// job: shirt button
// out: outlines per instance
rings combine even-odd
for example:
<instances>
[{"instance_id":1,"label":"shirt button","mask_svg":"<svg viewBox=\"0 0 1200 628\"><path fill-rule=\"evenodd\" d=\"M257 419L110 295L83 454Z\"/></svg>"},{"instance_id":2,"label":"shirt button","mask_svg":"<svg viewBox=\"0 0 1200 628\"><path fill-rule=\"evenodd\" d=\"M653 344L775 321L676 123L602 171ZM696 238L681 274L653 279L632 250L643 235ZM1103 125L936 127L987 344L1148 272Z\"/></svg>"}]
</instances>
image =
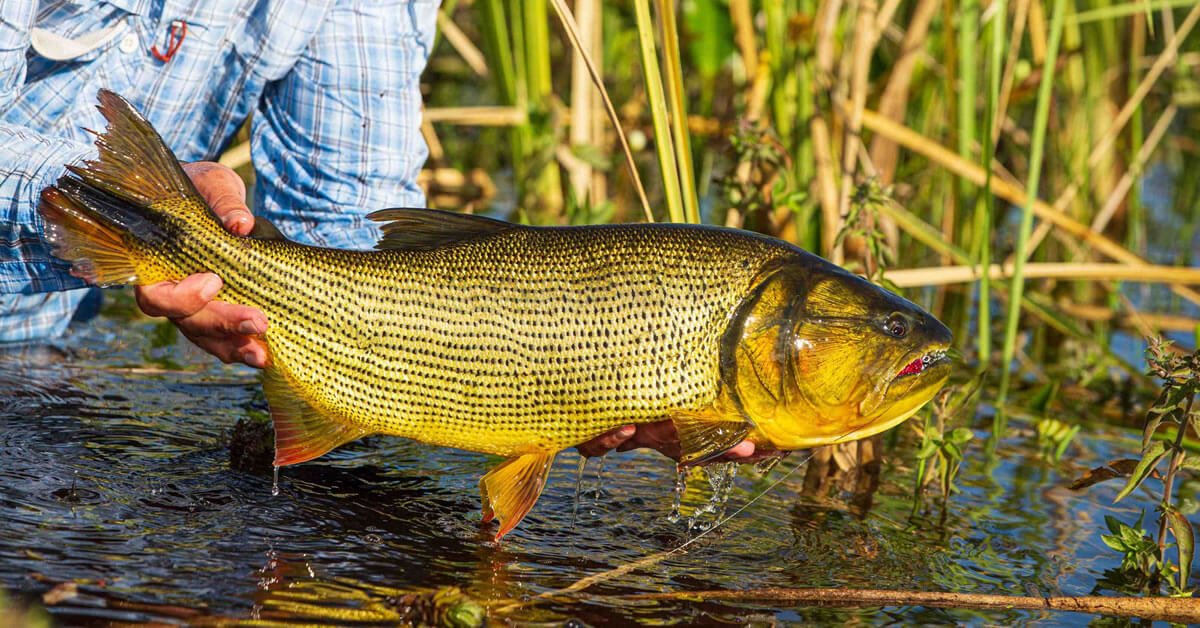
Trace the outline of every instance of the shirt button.
<instances>
[{"instance_id":1,"label":"shirt button","mask_svg":"<svg viewBox=\"0 0 1200 628\"><path fill-rule=\"evenodd\" d=\"M136 34L130 33L121 39L119 46L120 50L125 53L133 53L138 47L138 39Z\"/></svg>"}]
</instances>

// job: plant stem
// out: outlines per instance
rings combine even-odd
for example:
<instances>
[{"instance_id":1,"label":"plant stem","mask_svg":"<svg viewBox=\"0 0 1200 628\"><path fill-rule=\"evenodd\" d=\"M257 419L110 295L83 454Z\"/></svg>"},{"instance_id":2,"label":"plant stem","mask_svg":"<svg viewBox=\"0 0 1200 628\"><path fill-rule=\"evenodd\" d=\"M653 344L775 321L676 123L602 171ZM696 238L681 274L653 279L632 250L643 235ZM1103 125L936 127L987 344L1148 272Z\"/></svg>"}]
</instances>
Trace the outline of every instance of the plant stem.
<instances>
[{"instance_id":1,"label":"plant stem","mask_svg":"<svg viewBox=\"0 0 1200 628\"><path fill-rule=\"evenodd\" d=\"M988 91L987 104L987 124L980 138L983 149L983 163L986 174L984 190L990 190L994 167L995 143L992 138L991 129L997 125L999 99L1005 37L1005 22L1007 14L1007 0L996 0L993 10L989 51ZM990 273L983 273L980 279L978 293L978 362L981 368L987 368L990 364L992 348L991 323ZM979 248L979 263L981 268L989 268L991 263L991 230L995 208L995 195L985 192L983 208L977 219L977 228Z\"/></svg>"},{"instance_id":2,"label":"plant stem","mask_svg":"<svg viewBox=\"0 0 1200 628\"><path fill-rule=\"evenodd\" d=\"M678 33L675 18L674 0L656 0L664 58L667 103L669 111L672 144L678 165L681 197L685 221L692 223L700 223L700 218L690 139L687 127L687 110L685 104L685 87L683 82Z\"/></svg>"},{"instance_id":3,"label":"plant stem","mask_svg":"<svg viewBox=\"0 0 1200 628\"><path fill-rule=\"evenodd\" d=\"M727 600L743 603L752 602L778 604L790 603L793 607L808 606L919 606L943 608L1011 609L1051 610L1118 615L1179 622L1200 622L1200 607L1193 598L1091 596L1069 597L1015 596L990 594L833 588L763 588L746 590L685 591L626 595L617 599L636 600L685 600L689 602Z\"/></svg>"},{"instance_id":4,"label":"plant stem","mask_svg":"<svg viewBox=\"0 0 1200 628\"><path fill-rule=\"evenodd\" d=\"M654 217L627 138L603 81L589 51L585 49L575 27L575 19L563 0L550 0L572 44L580 54L599 95L624 153L628 170L648 222L654 222Z\"/></svg>"},{"instance_id":5,"label":"plant stem","mask_svg":"<svg viewBox=\"0 0 1200 628\"><path fill-rule=\"evenodd\" d=\"M1023 274L1029 238L1032 232L1033 204L1038 197L1043 158L1057 55L1062 36L1066 0L1055 0L1051 20L1051 31L1037 99L1034 130L1031 148L1030 167L1027 183L1027 200L1023 208L1020 229L1018 236L1016 255L1004 340L1000 386L998 394L999 406L1003 407L1007 397L1011 376L1011 366L1015 351L1016 336L1020 317L1020 303L1024 288ZM1001 430L993 437L998 438L1003 436L1003 421L999 420L997 426ZM997 418L1001 418L1004 414L998 411Z\"/></svg>"},{"instance_id":6,"label":"plant stem","mask_svg":"<svg viewBox=\"0 0 1200 628\"><path fill-rule=\"evenodd\" d=\"M1185 456L1183 441L1185 435L1195 399L1194 395L1188 399L1187 406L1181 416L1181 424L1177 432L1173 447L1172 456L1163 483L1163 493L1160 508L1160 514L1157 541L1160 565L1166 565L1166 533L1168 525L1168 510L1171 506L1171 498L1174 480L1180 466ZM1185 588L1188 574L1181 574L1180 589ZM1157 581L1153 586L1157 587ZM1161 573L1155 575L1160 577Z\"/></svg>"},{"instance_id":7,"label":"plant stem","mask_svg":"<svg viewBox=\"0 0 1200 628\"><path fill-rule=\"evenodd\" d=\"M659 65L650 10L649 0L634 0L635 13L640 55L646 90L650 106L654 132L654 142L659 163L665 199L671 222L682 223L687 221L682 201L679 174L672 142L662 75Z\"/></svg>"}]
</instances>

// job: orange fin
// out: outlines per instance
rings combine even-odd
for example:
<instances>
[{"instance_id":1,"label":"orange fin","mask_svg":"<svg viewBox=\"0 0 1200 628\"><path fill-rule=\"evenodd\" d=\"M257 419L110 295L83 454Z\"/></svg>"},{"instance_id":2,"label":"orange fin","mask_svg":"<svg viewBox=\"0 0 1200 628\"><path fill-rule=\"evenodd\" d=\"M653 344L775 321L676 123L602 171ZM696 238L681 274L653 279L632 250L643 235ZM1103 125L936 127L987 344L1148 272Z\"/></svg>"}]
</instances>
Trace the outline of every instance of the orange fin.
<instances>
[{"instance_id":1,"label":"orange fin","mask_svg":"<svg viewBox=\"0 0 1200 628\"><path fill-rule=\"evenodd\" d=\"M681 412L674 414L671 418L679 437L681 452L679 463L683 465L699 464L721 455L735 446L748 436L753 427L751 423L740 417L731 419L710 410L703 410L695 412Z\"/></svg>"},{"instance_id":2,"label":"orange fin","mask_svg":"<svg viewBox=\"0 0 1200 628\"><path fill-rule=\"evenodd\" d=\"M544 487L555 453L530 453L508 459L483 477L479 483L483 505L483 523L499 518L500 526L494 538L498 540L514 528L533 507Z\"/></svg>"},{"instance_id":3,"label":"orange fin","mask_svg":"<svg viewBox=\"0 0 1200 628\"><path fill-rule=\"evenodd\" d=\"M131 283L137 280L136 271L130 258L130 251L120 234L112 228L90 217L87 211L74 200L58 189L51 187L42 191L41 196L40 212L45 220L45 240L51 244L53 255L72 263L72 274L94 285L109 286Z\"/></svg>"},{"instance_id":4,"label":"orange fin","mask_svg":"<svg viewBox=\"0 0 1200 628\"><path fill-rule=\"evenodd\" d=\"M365 430L346 425L323 415L302 399L293 391L277 368L269 368L264 371L263 385L273 421L275 434L275 466L284 466L307 461L316 458L345 443L367 435Z\"/></svg>"},{"instance_id":5,"label":"orange fin","mask_svg":"<svg viewBox=\"0 0 1200 628\"><path fill-rule=\"evenodd\" d=\"M106 131L97 135L98 159L85 161L83 167L68 165L67 169L90 187L131 204L167 214L200 211L211 213L170 149L151 125L130 103L112 91L101 89L98 93L98 109L107 122ZM192 203L179 203L179 199L190 199Z\"/></svg>"}]
</instances>

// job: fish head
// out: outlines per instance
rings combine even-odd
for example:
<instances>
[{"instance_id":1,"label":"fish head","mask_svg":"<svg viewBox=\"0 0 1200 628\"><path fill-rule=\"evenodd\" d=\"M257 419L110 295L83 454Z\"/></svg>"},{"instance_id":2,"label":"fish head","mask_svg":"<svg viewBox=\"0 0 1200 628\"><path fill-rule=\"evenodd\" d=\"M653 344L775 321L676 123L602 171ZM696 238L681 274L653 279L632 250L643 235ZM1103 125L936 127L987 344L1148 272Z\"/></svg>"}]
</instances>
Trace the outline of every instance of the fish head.
<instances>
[{"instance_id":1,"label":"fish head","mask_svg":"<svg viewBox=\"0 0 1200 628\"><path fill-rule=\"evenodd\" d=\"M740 411L756 428L753 437L783 451L855 440L881 432L907 419L936 394L950 374L952 333L946 326L914 303L811 255L763 273L739 309L722 342L723 383Z\"/></svg>"}]
</instances>

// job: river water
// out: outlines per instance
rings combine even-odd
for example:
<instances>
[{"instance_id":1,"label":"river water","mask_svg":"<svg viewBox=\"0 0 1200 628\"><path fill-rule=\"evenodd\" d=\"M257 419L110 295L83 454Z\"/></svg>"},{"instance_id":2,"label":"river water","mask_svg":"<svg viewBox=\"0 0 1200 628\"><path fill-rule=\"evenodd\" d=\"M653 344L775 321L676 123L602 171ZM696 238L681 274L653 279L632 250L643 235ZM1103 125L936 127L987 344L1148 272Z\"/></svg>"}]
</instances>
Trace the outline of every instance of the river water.
<instances>
[{"instance_id":1,"label":"river water","mask_svg":"<svg viewBox=\"0 0 1200 628\"><path fill-rule=\"evenodd\" d=\"M620 597L643 592L822 586L1038 595L1112 593L1101 581L1120 559L1100 541L1105 513L1132 523L1144 507L1152 519L1152 499L1142 494L1112 506L1117 483L1075 493L1065 486L1084 470L1137 452L1136 432L1091 421L1092 409L1057 418L1086 425L1059 463L1039 457L1031 425L1018 420L994 457L984 456L983 441L991 418L981 413L953 496L944 512L932 495L917 518L910 517L915 447L911 427L902 428L888 452L873 507L860 518L842 500L799 499L804 457L796 453L765 474L746 467L736 477L725 512L743 511L680 551L618 576L604 576L578 596L537 598L591 576L681 546L703 529L671 515L676 475L672 462L648 451L616 454L587 466L580 479L575 452L560 455L542 499L529 517L500 544L481 528L476 480L497 461L485 455L433 448L395 438L375 437L281 472L277 496L269 473L231 470L228 435L239 418L266 412L253 370L217 364L178 339L172 327L130 315L127 297L53 347L0 353L0 539L0 587L20 600L33 600L63 582L75 585L50 611L61 623L266 621L385 622L400 618L397 601L414 589L455 586L490 610L491 621L610 623L633 621L688 624L840 621L992 624L1029 620L1085 625L1089 615L1015 611L938 610L919 607L855 610L768 607L751 603L639 602ZM704 504L708 494L703 478L692 478L683 499L685 510ZM1185 482L1183 494L1194 497L1196 487ZM1183 503L1194 519L1195 500Z\"/></svg>"}]
</instances>

